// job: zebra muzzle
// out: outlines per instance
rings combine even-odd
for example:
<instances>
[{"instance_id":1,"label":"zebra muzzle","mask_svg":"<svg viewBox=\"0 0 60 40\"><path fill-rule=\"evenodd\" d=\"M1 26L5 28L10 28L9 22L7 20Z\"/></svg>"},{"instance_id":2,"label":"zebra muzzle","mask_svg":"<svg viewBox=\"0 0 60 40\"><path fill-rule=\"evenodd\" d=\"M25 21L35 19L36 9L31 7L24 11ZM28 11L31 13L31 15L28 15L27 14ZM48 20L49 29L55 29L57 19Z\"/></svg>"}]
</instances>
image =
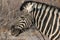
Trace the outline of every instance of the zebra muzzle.
<instances>
[{"instance_id":1,"label":"zebra muzzle","mask_svg":"<svg viewBox=\"0 0 60 40\"><path fill-rule=\"evenodd\" d=\"M15 25L12 25L11 30L11 35L13 36L17 36L23 32L23 29L15 28Z\"/></svg>"}]
</instances>

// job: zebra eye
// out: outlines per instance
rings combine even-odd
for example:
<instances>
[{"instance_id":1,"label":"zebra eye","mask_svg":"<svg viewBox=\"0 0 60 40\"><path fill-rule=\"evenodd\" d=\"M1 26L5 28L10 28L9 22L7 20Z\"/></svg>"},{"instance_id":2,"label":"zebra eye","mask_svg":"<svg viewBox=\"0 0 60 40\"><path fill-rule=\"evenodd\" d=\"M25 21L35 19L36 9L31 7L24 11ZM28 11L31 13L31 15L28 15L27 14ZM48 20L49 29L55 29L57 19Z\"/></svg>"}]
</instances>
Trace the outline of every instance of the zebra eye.
<instances>
[{"instance_id":1,"label":"zebra eye","mask_svg":"<svg viewBox=\"0 0 60 40\"><path fill-rule=\"evenodd\" d=\"M24 20L26 18L22 16L20 17Z\"/></svg>"},{"instance_id":2,"label":"zebra eye","mask_svg":"<svg viewBox=\"0 0 60 40\"><path fill-rule=\"evenodd\" d=\"M25 17L20 17L23 18Z\"/></svg>"}]
</instances>

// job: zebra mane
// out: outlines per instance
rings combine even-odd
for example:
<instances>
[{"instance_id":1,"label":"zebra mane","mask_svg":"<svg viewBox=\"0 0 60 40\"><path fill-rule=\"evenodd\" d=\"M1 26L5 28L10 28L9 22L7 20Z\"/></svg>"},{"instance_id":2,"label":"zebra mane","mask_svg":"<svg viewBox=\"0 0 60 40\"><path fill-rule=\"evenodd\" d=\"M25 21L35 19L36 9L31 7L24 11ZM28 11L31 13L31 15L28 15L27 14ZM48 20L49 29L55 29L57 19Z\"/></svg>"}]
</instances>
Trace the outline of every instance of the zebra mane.
<instances>
[{"instance_id":1,"label":"zebra mane","mask_svg":"<svg viewBox=\"0 0 60 40\"><path fill-rule=\"evenodd\" d=\"M28 1L24 1L20 7L20 11L21 11L25 8L23 7L27 5L26 4L28 3Z\"/></svg>"},{"instance_id":2,"label":"zebra mane","mask_svg":"<svg viewBox=\"0 0 60 40\"><path fill-rule=\"evenodd\" d=\"M21 12L28 3L33 3L40 4L52 7L59 9L60 12L60 8L57 7L52 5L49 5L45 3L33 1L24 1L20 7L20 10Z\"/></svg>"}]
</instances>

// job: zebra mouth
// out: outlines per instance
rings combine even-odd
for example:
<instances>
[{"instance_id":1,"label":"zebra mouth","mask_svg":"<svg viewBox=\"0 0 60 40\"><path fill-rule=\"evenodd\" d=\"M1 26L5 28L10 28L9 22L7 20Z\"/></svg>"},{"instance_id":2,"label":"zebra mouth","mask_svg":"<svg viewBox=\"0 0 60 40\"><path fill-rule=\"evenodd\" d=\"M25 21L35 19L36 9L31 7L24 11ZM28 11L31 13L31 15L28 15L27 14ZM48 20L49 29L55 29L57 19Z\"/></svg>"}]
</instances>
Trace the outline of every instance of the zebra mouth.
<instances>
[{"instance_id":1,"label":"zebra mouth","mask_svg":"<svg viewBox=\"0 0 60 40\"><path fill-rule=\"evenodd\" d=\"M15 28L14 24L11 28L11 35L14 36L19 36L19 34L21 34L23 32L22 29Z\"/></svg>"},{"instance_id":2,"label":"zebra mouth","mask_svg":"<svg viewBox=\"0 0 60 40\"><path fill-rule=\"evenodd\" d=\"M11 35L16 36L17 36L23 32L23 31L19 29L15 29L15 31L14 29L12 33L11 31Z\"/></svg>"}]
</instances>

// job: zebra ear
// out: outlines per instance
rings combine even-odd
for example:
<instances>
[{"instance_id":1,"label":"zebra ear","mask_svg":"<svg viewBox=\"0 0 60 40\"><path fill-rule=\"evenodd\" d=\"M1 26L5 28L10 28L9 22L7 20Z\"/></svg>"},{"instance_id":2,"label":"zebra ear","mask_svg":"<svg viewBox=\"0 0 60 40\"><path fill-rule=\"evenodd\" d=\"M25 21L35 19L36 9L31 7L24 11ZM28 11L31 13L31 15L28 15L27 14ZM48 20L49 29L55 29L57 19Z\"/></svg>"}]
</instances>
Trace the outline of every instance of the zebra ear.
<instances>
[{"instance_id":1,"label":"zebra ear","mask_svg":"<svg viewBox=\"0 0 60 40\"><path fill-rule=\"evenodd\" d=\"M26 6L29 1L22 1L22 3L20 7L20 11L21 11L25 8L23 7L27 7Z\"/></svg>"},{"instance_id":2,"label":"zebra ear","mask_svg":"<svg viewBox=\"0 0 60 40\"><path fill-rule=\"evenodd\" d=\"M22 3L20 7L20 11L22 11L26 5L26 1L22 1Z\"/></svg>"},{"instance_id":3,"label":"zebra ear","mask_svg":"<svg viewBox=\"0 0 60 40\"><path fill-rule=\"evenodd\" d=\"M24 8L23 7L23 5L21 5L20 10L21 12Z\"/></svg>"}]
</instances>

